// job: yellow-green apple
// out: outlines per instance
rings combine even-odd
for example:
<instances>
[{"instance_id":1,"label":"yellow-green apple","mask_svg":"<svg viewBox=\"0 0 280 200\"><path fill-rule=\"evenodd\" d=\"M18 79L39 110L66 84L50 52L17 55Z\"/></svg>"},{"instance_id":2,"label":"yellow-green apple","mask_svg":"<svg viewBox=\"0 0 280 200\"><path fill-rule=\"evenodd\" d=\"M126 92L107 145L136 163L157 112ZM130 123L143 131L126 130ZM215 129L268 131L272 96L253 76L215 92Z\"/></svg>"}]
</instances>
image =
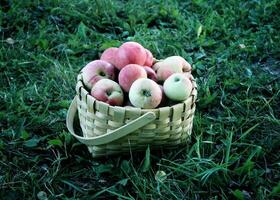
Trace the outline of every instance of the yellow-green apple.
<instances>
[{"instance_id":1,"label":"yellow-green apple","mask_svg":"<svg viewBox=\"0 0 280 200\"><path fill-rule=\"evenodd\" d=\"M82 75L83 81L86 87L90 90L91 90L94 84L101 79L103 79L105 78L114 80L115 78L115 67L110 63L106 61L102 60L96 60L87 64L82 70Z\"/></svg>"},{"instance_id":2,"label":"yellow-green apple","mask_svg":"<svg viewBox=\"0 0 280 200\"><path fill-rule=\"evenodd\" d=\"M182 73L175 73L173 74L165 80L163 86L165 95L171 100L180 101L186 100L190 95L192 90L192 83L188 77Z\"/></svg>"},{"instance_id":3,"label":"yellow-green apple","mask_svg":"<svg viewBox=\"0 0 280 200\"><path fill-rule=\"evenodd\" d=\"M191 65L183 58L179 56L171 56L154 64L153 69L157 72L158 80L163 81L167 79L170 76L175 73L181 73L191 71Z\"/></svg>"},{"instance_id":4,"label":"yellow-green apple","mask_svg":"<svg viewBox=\"0 0 280 200\"><path fill-rule=\"evenodd\" d=\"M144 66L146 66L151 67L153 64L154 59L152 53L147 49L145 49L146 53L146 60L144 64Z\"/></svg>"},{"instance_id":5,"label":"yellow-green apple","mask_svg":"<svg viewBox=\"0 0 280 200\"><path fill-rule=\"evenodd\" d=\"M129 91L129 99L132 105L136 107L147 109L156 108L160 103L162 99L162 92L158 84L154 81L150 79L146 78L141 78L139 79L138 79L134 82L133 83Z\"/></svg>"},{"instance_id":6,"label":"yellow-green apple","mask_svg":"<svg viewBox=\"0 0 280 200\"><path fill-rule=\"evenodd\" d=\"M100 60L104 60L114 65L114 67L116 63L115 62L116 54L118 50L119 49L115 47L111 47L111 48L106 49L102 54L100 58Z\"/></svg>"},{"instance_id":7,"label":"yellow-green apple","mask_svg":"<svg viewBox=\"0 0 280 200\"><path fill-rule=\"evenodd\" d=\"M130 65L126 65L124 68L123 67L119 73L118 77L118 81L120 85L123 89L125 92L129 92L129 90L131 86L134 81L140 78L147 78L147 74L145 70L142 66L135 64L128 64Z\"/></svg>"},{"instance_id":8,"label":"yellow-green apple","mask_svg":"<svg viewBox=\"0 0 280 200\"><path fill-rule=\"evenodd\" d=\"M123 103L124 99L124 95L122 90L118 83L115 82L115 81L108 79L101 79L94 85L91 91L91 95L96 99L107 103L110 105L115 106L121 106Z\"/></svg>"},{"instance_id":9,"label":"yellow-green apple","mask_svg":"<svg viewBox=\"0 0 280 200\"><path fill-rule=\"evenodd\" d=\"M116 56L114 62L116 67L120 70L124 67L129 64L133 64L144 65L147 55L144 47L138 43L136 42L126 42L119 47L116 53Z\"/></svg>"},{"instance_id":10,"label":"yellow-green apple","mask_svg":"<svg viewBox=\"0 0 280 200\"><path fill-rule=\"evenodd\" d=\"M144 67L144 68L147 74L147 77L152 80L156 82L157 82L157 75L153 69L149 67L145 66Z\"/></svg>"}]
</instances>

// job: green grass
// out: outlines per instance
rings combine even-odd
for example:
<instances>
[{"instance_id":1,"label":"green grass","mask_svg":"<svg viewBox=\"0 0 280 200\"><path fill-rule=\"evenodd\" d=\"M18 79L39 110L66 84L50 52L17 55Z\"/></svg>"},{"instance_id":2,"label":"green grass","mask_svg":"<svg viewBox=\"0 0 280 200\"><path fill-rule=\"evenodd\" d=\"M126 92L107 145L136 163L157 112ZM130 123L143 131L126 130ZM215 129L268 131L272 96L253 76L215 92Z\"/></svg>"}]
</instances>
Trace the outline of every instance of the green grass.
<instances>
[{"instance_id":1,"label":"green grass","mask_svg":"<svg viewBox=\"0 0 280 200\"><path fill-rule=\"evenodd\" d=\"M73 0L69 2L65 0L25 1L5 0L1 2L0 19L0 173L0 197L4 199L186 199L279 199L280 195L280 28L279 0L268 0L244 1L238 0L220 1L195 0L191 1L159 0L129 1ZM130 40L139 42L145 47L150 49L158 59L174 55L181 55L191 63L198 85L198 99L192 138L189 146L172 151L146 151L146 153L132 153L128 156L117 156L100 159L92 159L86 147L70 136L65 125L66 112L75 93L75 79L80 69L91 60L98 59L103 50Z\"/></svg>"}]
</instances>

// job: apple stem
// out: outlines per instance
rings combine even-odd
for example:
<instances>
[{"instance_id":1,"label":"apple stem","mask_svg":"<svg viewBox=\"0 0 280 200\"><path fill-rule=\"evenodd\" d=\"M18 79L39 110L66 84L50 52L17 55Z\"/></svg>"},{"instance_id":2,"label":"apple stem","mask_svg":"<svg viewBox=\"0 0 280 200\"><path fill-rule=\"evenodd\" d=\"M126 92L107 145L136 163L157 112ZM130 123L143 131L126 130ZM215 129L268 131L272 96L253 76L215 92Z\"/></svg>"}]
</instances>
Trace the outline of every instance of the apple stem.
<instances>
[{"instance_id":1,"label":"apple stem","mask_svg":"<svg viewBox=\"0 0 280 200\"><path fill-rule=\"evenodd\" d=\"M112 93L111 91L106 91L106 93L109 97Z\"/></svg>"},{"instance_id":2,"label":"apple stem","mask_svg":"<svg viewBox=\"0 0 280 200\"><path fill-rule=\"evenodd\" d=\"M151 96L151 92L147 90L142 90L142 94L147 97Z\"/></svg>"},{"instance_id":3,"label":"apple stem","mask_svg":"<svg viewBox=\"0 0 280 200\"><path fill-rule=\"evenodd\" d=\"M102 71L98 74L101 76L105 76L106 74Z\"/></svg>"}]
</instances>

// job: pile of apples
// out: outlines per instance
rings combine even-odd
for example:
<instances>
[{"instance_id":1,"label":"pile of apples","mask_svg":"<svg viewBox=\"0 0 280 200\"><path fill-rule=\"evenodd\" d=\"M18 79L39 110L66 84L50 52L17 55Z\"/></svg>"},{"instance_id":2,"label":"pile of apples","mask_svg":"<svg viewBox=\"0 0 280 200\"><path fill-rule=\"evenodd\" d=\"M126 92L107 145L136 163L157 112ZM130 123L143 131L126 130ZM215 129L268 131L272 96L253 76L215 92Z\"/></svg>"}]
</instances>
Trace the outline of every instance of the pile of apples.
<instances>
[{"instance_id":1,"label":"pile of apples","mask_svg":"<svg viewBox=\"0 0 280 200\"><path fill-rule=\"evenodd\" d=\"M151 52L138 43L136 42L127 42L122 44L119 48L113 47L106 49L102 54L99 60L95 60L87 64L82 70L82 76L84 84L94 98L107 103L113 106L132 106L140 108L149 109L165 106L168 101L178 102L186 100L190 96L192 89L191 74L191 65L183 58L179 56L172 56L156 62Z\"/></svg>"}]
</instances>

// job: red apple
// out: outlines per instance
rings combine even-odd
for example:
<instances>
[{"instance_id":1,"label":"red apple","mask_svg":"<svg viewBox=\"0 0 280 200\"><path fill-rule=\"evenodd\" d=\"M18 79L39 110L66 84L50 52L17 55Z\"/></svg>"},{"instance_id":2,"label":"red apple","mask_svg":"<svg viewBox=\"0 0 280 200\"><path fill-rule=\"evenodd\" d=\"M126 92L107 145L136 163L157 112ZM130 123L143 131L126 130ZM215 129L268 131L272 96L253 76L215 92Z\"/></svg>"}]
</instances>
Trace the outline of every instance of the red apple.
<instances>
[{"instance_id":1,"label":"red apple","mask_svg":"<svg viewBox=\"0 0 280 200\"><path fill-rule=\"evenodd\" d=\"M144 67L144 68L147 74L147 77L152 80L156 82L157 82L157 75L153 69L149 67L145 66Z\"/></svg>"},{"instance_id":2,"label":"red apple","mask_svg":"<svg viewBox=\"0 0 280 200\"><path fill-rule=\"evenodd\" d=\"M94 84L101 79L103 79L105 78L114 80L115 78L115 70L114 66L110 63L106 61L100 60L96 60L87 64L82 70L82 75L83 81L86 87L90 90L91 90Z\"/></svg>"},{"instance_id":3,"label":"red apple","mask_svg":"<svg viewBox=\"0 0 280 200\"><path fill-rule=\"evenodd\" d=\"M111 47L111 48L106 49L102 54L100 59L103 60L104 60L114 65L115 67L115 62L116 54L118 50L119 49L115 47Z\"/></svg>"},{"instance_id":4,"label":"red apple","mask_svg":"<svg viewBox=\"0 0 280 200\"><path fill-rule=\"evenodd\" d=\"M114 62L116 67L120 70L124 67L129 64L133 64L144 65L147 55L144 47L138 43L134 42L126 42L120 46L116 54L115 60Z\"/></svg>"},{"instance_id":5,"label":"red apple","mask_svg":"<svg viewBox=\"0 0 280 200\"><path fill-rule=\"evenodd\" d=\"M160 103L159 107L164 107L165 106L167 102L167 98L164 92L164 89L162 85L158 84L162 92L162 99Z\"/></svg>"},{"instance_id":6,"label":"red apple","mask_svg":"<svg viewBox=\"0 0 280 200\"><path fill-rule=\"evenodd\" d=\"M127 65L123 68L121 70L119 74L118 79L120 85L123 89L124 91L128 92L131 86L134 81L140 78L147 78L147 74L143 67L139 65L135 64L131 64Z\"/></svg>"},{"instance_id":7,"label":"red apple","mask_svg":"<svg viewBox=\"0 0 280 200\"><path fill-rule=\"evenodd\" d=\"M96 99L100 101L102 101L109 104L110 105L115 106L121 106L123 103L124 99L124 95L122 90L120 86L115 82L109 79L103 79L99 81L93 86L93 87L91 91L91 95Z\"/></svg>"},{"instance_id":8,"label":"red apple","mask_svg":"<svg viewBox=\"0 0 280 200\"><path fill-rule=\"evenodd\" d=\"M153 65L153 61L154 59L152 53L147 49L145 49L146 53L146 60L144 64L144 66L152 67L151 66Z\"/></svg>"},{"instance_id":9,"label":"red apple","mask_svg":"<svg viewBox=\"0 0 280 200\"><path fill-rule=\"evenodd\" d=\"M129 99L132 104L136 107L147 109L156 108L160 103L162 99L162 92L158 84L154 81L150 79L146 78L141 78L137 80L136 80L132 85L129 92Z\"/></svg>"}]
</instances>

